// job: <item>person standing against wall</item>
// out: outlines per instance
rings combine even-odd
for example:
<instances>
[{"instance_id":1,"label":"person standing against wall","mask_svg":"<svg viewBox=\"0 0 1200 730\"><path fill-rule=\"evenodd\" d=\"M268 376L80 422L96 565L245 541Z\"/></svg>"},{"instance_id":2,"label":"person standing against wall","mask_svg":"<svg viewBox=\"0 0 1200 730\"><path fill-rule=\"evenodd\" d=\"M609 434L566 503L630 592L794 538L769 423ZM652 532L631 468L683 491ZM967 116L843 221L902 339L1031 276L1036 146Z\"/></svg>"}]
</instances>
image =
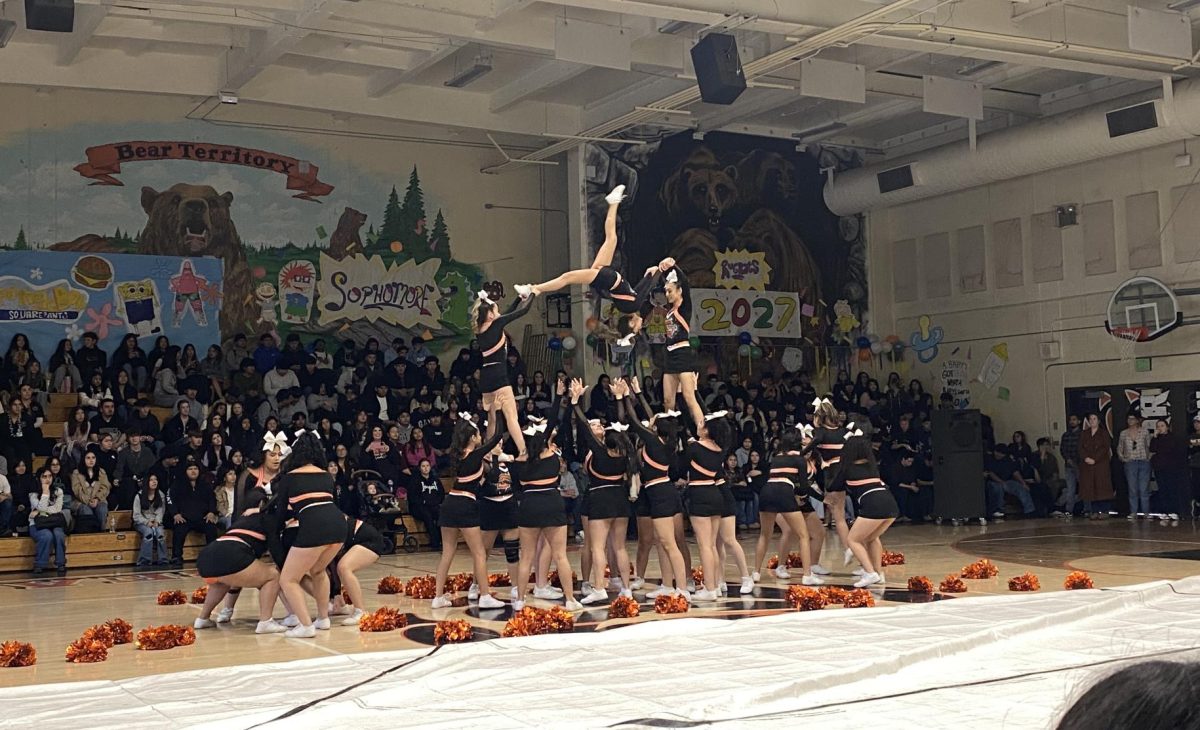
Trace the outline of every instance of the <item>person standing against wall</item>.
<instances>
[{"instance_id":1,"label":"person standing against wall","mask_svg":"<svg viewBox=\"0 0 1200 730\"><path fill-rule=\"evenodd\" d=\"M1158 420L1155 425L1155 434L1150 444L1151 461L1158 486L1159 502L1163 521L1172 521L1177 522L1181 514L1186 517L1191 514L1191 491L1189 479L1187 444L1184 438L1171 432L1170 424L1165 420Z\"/></svg>"},{"instance_id":2,"label":"person standing against wall","mask_svg":"<svg viewBox=\"0 0 1200 730\"><path fill-rule=\"evenodd\" d=\"M1130 510L1127 519L1136 519L1139 515L1148 517L1150 513L1149 506L1150 491L1149 486L1151 471L1149 447L1152 435L1143 427L1141 416L1132 413L1127 416L1127 428L1122 431L1119 438L1118 455L1123 464L1127 484Z\"/></svg>"},{"instance_id":3,"label":"person standing against wall","mask_svg":"<svg viewBox=\"0 0 1200 730\"><path fill-rule=\"evenodd\" d=\"M1101 425L1099 415L1094 412L1087 414L1079 441L1079 455L1081 460L1079 470L1079 496L1084 502L1084 508L1090 519L1104 519L1108 517L1109 502L1114 496L1111 478L1112 440L1107 430Z\"/></svg>"},{"instance_id":4,"label":"person standing against wall","mask_svg":"<svg viewBox=\"0 0 1200 730\"><path fill-rule=\"evenodd\" d=\"M1082 431L1080 417L1075 414L1070 414L1067 420L1068 428L1062 435L1060 441L1060 453L1063 457L1065 489L1061 499L1065 516L1069 518L1074 515L1074 508L1077 500L1080 470L1080 463L1079 444Z\"/></svg>"}]
</instances>

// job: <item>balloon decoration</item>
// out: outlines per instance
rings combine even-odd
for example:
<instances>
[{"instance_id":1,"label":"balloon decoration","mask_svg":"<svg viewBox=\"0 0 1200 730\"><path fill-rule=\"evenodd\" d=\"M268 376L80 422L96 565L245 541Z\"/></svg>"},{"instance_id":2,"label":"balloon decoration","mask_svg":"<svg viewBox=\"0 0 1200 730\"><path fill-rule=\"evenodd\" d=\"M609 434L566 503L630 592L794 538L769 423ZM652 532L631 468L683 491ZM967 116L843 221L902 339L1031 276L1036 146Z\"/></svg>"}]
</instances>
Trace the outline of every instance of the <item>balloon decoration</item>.
<instances>
[{"instance_id":1,"label":"balloon decoration","mask_svg":"<svg viewBox=\"0 0 1200 730\"><path fill-rule=\"evenodd\" d=\"M548 345L549 349L553 351L560 351L563 347L563 340L562 340L556 336L549 338Z\"/></svg>"},{"instance_id":2,"label":"balloon decoration","mask_svg":"<svg viewBox=\"0 0 1200 730\"><path fill-rule=\"evenodd\" d=\"M755 345L750 347L750 355L751 359L759 359L763 356L763 351L761 347Z\"/></svg>"},{"instance_id":3,"label":"balloon decoration","mask_svg":"<svg viewBox=\"0 0 1200 730\"><path fill-rule=\"evenodd\" d=\"M741 345L748 345L752 343L753 338L750 332L742 332L739 336L739 341Z\"/></svg>"},{"instance_id":4,"label":"balloon decoration","mask_svg":"<svg viewBox=\"0 0 1200 730\"><path fill-rule=\"evenodd\" d=\"M742 357L749 357L751 354L751 349L750 345L743 344L738 347L738 355Z\"/></svg>"},{"instance_id":5,"label":"balloon decoration","mask_svg":"<svg viewBox=\"0 0 1200 730\"><path fill-rule=\"evenodd\" d=\"M872 359L872 354L869 348L859 350L859 361L864 362L868 362Z\"/></svg>"},{"instance_id":6,"label":"balloon decoration","mask_svg":"<svg viewBox=\"0 0 1200 730\"><path fill-rule=\"evenodd\" d=\"M694 335L689 338L689 345L694 349L699 348L701 343L699 336Z\"/></svg>"},{"instance_id":7,"label":"balloon decoration","mask_svg":"<svg viewBox=\"0 0 1200 730\"><path fill-rule=\"evenodd\" d=\"M598 337L594 334L590 334L586 337L585 341L588 347L595 347L598 342Z\"/></svg>"},{"instance_id":8,"label":"balloon decoration","mask_svg":"<svg viewBox=\"0 0 1200 730\"><path fill-rule=\"evenodd\" d=\"M599 324L599 320L595 317L588 317L585 322L585 326L588 332L594 332Z\"/></svg>"},{"instance_id":9,"label":"balloon decoration","mask_svg":"<svg viewBox=\"0 0 1200 730\"><path fill-rule=\"evenodd\" d=\"M857 338L856 345L860 350L865 349L870 349L871 343L870 339L865 336L861 336Z\"/></svg>"},{"instance_id":10,"label":"balloon decoration","mask_svg":"<svg viewBox=\"0 0 1200 730\"><path fill-rule=\"evenodd\" d=\"M883 343L877 341L871 343L869 348L872 353L877 355L882 353L883 349Z\"/></svg>"},{"instance_id":11,"label":"balloon decoration","mask_svg":"<svg viewBox=\"0 0 1200 730\"><path fill-rule=\"evenodd\" d=\"M577 345L576 339L572 336L569 335L560 339L560 345L564 351L573 351Z\"/></svg>"}]
</instances>

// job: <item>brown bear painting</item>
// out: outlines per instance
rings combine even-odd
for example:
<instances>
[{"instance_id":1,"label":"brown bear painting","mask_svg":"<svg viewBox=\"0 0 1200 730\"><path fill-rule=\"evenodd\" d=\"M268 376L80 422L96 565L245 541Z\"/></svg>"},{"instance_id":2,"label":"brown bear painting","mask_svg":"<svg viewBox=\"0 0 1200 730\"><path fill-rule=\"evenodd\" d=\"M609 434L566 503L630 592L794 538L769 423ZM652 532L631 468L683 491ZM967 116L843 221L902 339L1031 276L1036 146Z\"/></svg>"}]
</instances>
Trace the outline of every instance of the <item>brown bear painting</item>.
<instances>
[{"instance_id":1,"label":"brown bear painting","mask_svg":"<svg viewBox=\"0 0 1200 730\"><path fill-rule=\"evenodd\" d=\"M363 243L360 236L360 230L367 220L367 214L346 206L331 237L328 252L333 259L338 260L357 253L361 255L364 251Z\"/></svg>"},{"instance_id":2,"label":"brown bear painting","mask_svg":"<svg viewBox=\"0 0 1200 730\"><path fill-rule=\"evenodd\" d=\"M238 332L252 330L259 311L253 300L250 271L243 246L230 213L233 197L232 193L219 194L212 186L179 183L161 192L145 186L141 192L141 205L149 217L140 237L141 253L175 256L211 256L219 258L224 262L223 298L220 316L220 328L224 337L231 337Z\"/></svg>"}]
</instances>

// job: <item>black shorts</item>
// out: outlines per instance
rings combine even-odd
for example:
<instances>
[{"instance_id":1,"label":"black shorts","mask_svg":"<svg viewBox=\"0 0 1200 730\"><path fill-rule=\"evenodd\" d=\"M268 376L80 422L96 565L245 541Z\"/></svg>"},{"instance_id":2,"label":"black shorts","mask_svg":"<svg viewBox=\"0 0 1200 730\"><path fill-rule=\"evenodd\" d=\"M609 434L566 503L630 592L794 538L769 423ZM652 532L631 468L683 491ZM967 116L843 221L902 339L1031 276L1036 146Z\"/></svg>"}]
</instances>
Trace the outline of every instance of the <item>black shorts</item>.
<instances>
[{"instance_id":1,"label":"black shorts","mask_svg":"<svg viewBox=\"0 0 1200 730\"><path fill-rule=\"evenodd\" d=\"M682 512L682 505L679 491L673 483L667 482L650 486L642 490L641 494L645 496L649 511L649 516L655 519L671 517Z\"/></svg>"},{"instance_id":2,"label":"black shorts","mask_svg":"<svg viewBox=\"0 0 1200 730\"><path fill-rule=\"evenodd\" d=\"M667 350L665 360L663 373L672 374L694 373L698 371L698 362L696 354L692 347L690 345L671 350Z\"/></svg>"},{"instance_id":3,"label":"black shorts","mask_svg":"<svg viewBox=\"0 0 1200 730\"><path fill-rule=\"evenodd\" d=\"M736 515L736 499L731 487L726 484L718 486L723 502L721 517L732 517Z\"/></svg>"},{"instance_id":4,"label":"black shorts","mask_svg":"<svg viewBox=\"0 0 1200 730\"><path fill-rule=\"evenodd\" d=\"M299 529L292 547L308 548L336 544L344 544L347 526L346 517L334 503L317 503L304 508L298 514Z\"/></svg>"},{"instance_id":5,"label":"black shorts","mask_svg":"<svg viewBox=\"0 0 1200 730\"><path fill-rule=\"evenodd\" d=\"M542 528L564 526L568 524L565 502L557 488L527 492L521 495L515 516L517 526L524 528Z\"/></svg>"},{"instance_id":6,"label":"black shorts","mask_svg":"<svg viewBox=\"0 0 1200 730\"><path fill-rule=\"evenodd\" d=\"M639 490L638 496L634 504L635 515L639 518L652 516L646 487Z\"/></svg>"},{"instance_id":7,"label":"black shorts","mask_svg":"<svg viewBox=\"0 0 1200 730\"><path fill-rule=\"evenodd\" d=\"M508 376L508 369L506 363L496 363L494 364L484 364L481 368L480 383L479 387L481 393L490 393L512 385Z\"/></svg>"},{"instance_id":8,"label":"black shorts","mask_svg":"<svg viewBox=\"0 0 1200 730\"><path fill-rule=\"evenodd\" d=\"M480 527L480 514L476 500L462 495L448 494L442 503L439 516L439 527L454 528Z\"/></svg>"},{"instance_id":9,"label":"black shorts","mask_svg":"<svg viewBox=\"0 0 1200 730\"><path fill-rule=\"evenodd\" d=\"M636 297L636 293L626 278L621 275L614 268L607 266L601 266L592 282L591 286L601 298L611 300L614 308L626 315L636 313L640 309Z\"/></svg>"},{"instance_id":10,"label":"black shorts","mask_svg":"<svg viewBox=\"0 0 1200 730\"><path fill-rule=\"evenodd\" d=\"M240 540L229 539L215 541L203 548L197 558L196 567L199 574L202 578L217 578L238 573L252 565L257 560L251 548Z\"/></svg>"},{"instance_id":11,"label":"black shorts","mask_svg":"<svg viewBox=\"0 0 1200 730\"><path fill-rule=\"evenodd\" d=\"M479 525L482 531L499 531L515 529L518 525L517 520L518 503L515 496L498 502L485 498L480 498L477 504L479 513Z\"/></svg>"},{"instance_id":12,"label":"black shorts","mask_svg":"<svg viewBox=\"0 0 1200 730\"><path fill-rule=\"evenodd\" d=\"M719 488L715 485L704 485L694 487L688 486L687 491L689 506L689 515L697 517L723 517L725 508L725 500Z\"/></svg>"},{"instance_id":13,"label":"black shorts","mask_svg":"<svg viewBox=\"0 0 1200 730\"><path fill-rule=\"evenodd\" d=\"M365 523L361 524L349 543L350 546L360 546L365 548L378 555L382 555L386 553L386 547L384 538L382 534L370 524Z\"/></svg>"},{"instance_id":14,"label":"black shorts","mask_svg":"<svg viewBox=\"0 0 1200 730\"><path fill-rule=\"evenodd\" d=\"M608 486L594 486L589 488L587 494L587 510L586 514L589 519L609 519L629 517L630 507L627 488L622 484Z\"/></svg>"},{"instance_id":15,"label":"black shorts","mask_svg":"<svg viewBox=\"0 0 1200 730\"><path fill-rule=\"evenodd\" d=\"M759 511L766 513L787 513L800 511L798 500L794 487L789 483L769 482L763 486L760 496L760 502Z\"/></svg>"},{"instance_id":16,"label":"black shorts","mask_svg":"<svg viewBox=\"0 0 1200 730\"><path fill-rule=\"evenodd\" d=\"M823 468L821 472L823 479L824 490L826 494L840 492L845 492L845 483L837 478L841 469L840 462Z\"/></svg>"},{"instance_id":17,"label":"black shorts","mask_svg":"<svg viewBox=\"0 0 1200 730\"><path fill-rule=\"evenodd\" d=\"M862 495L855 499L855 512L858 517L873 519L893 519L899 516L898 504L888 488L870 488Z\"/></svg>"}]
</instances>

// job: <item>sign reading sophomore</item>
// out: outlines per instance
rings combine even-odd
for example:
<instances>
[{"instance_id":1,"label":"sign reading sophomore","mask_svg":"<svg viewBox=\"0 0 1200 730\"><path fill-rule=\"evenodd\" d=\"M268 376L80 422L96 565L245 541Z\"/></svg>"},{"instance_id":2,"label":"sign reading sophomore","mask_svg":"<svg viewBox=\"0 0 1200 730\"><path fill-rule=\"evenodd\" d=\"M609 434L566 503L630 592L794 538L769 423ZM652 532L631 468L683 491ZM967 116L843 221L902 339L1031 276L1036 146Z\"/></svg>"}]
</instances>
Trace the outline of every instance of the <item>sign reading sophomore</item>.
<instances>
[{"instance_id":1,"label":"sign reading sophomore","mask_svg":"<svg viewBox=\"0 0 1200 730\"><path fill-rule=\"evenodd\" d=\"M442 315L438 303L439 293L436 278L441 261L434 257L417 264L411 258L389 267L381 257L354 255L338 261L323 253L320 257L320 279L317 285L318 324L326 325L339 320L354 321L364 319L371 322L380 321L405 328L437 327Z\"/></svg>"}]
</instances>

